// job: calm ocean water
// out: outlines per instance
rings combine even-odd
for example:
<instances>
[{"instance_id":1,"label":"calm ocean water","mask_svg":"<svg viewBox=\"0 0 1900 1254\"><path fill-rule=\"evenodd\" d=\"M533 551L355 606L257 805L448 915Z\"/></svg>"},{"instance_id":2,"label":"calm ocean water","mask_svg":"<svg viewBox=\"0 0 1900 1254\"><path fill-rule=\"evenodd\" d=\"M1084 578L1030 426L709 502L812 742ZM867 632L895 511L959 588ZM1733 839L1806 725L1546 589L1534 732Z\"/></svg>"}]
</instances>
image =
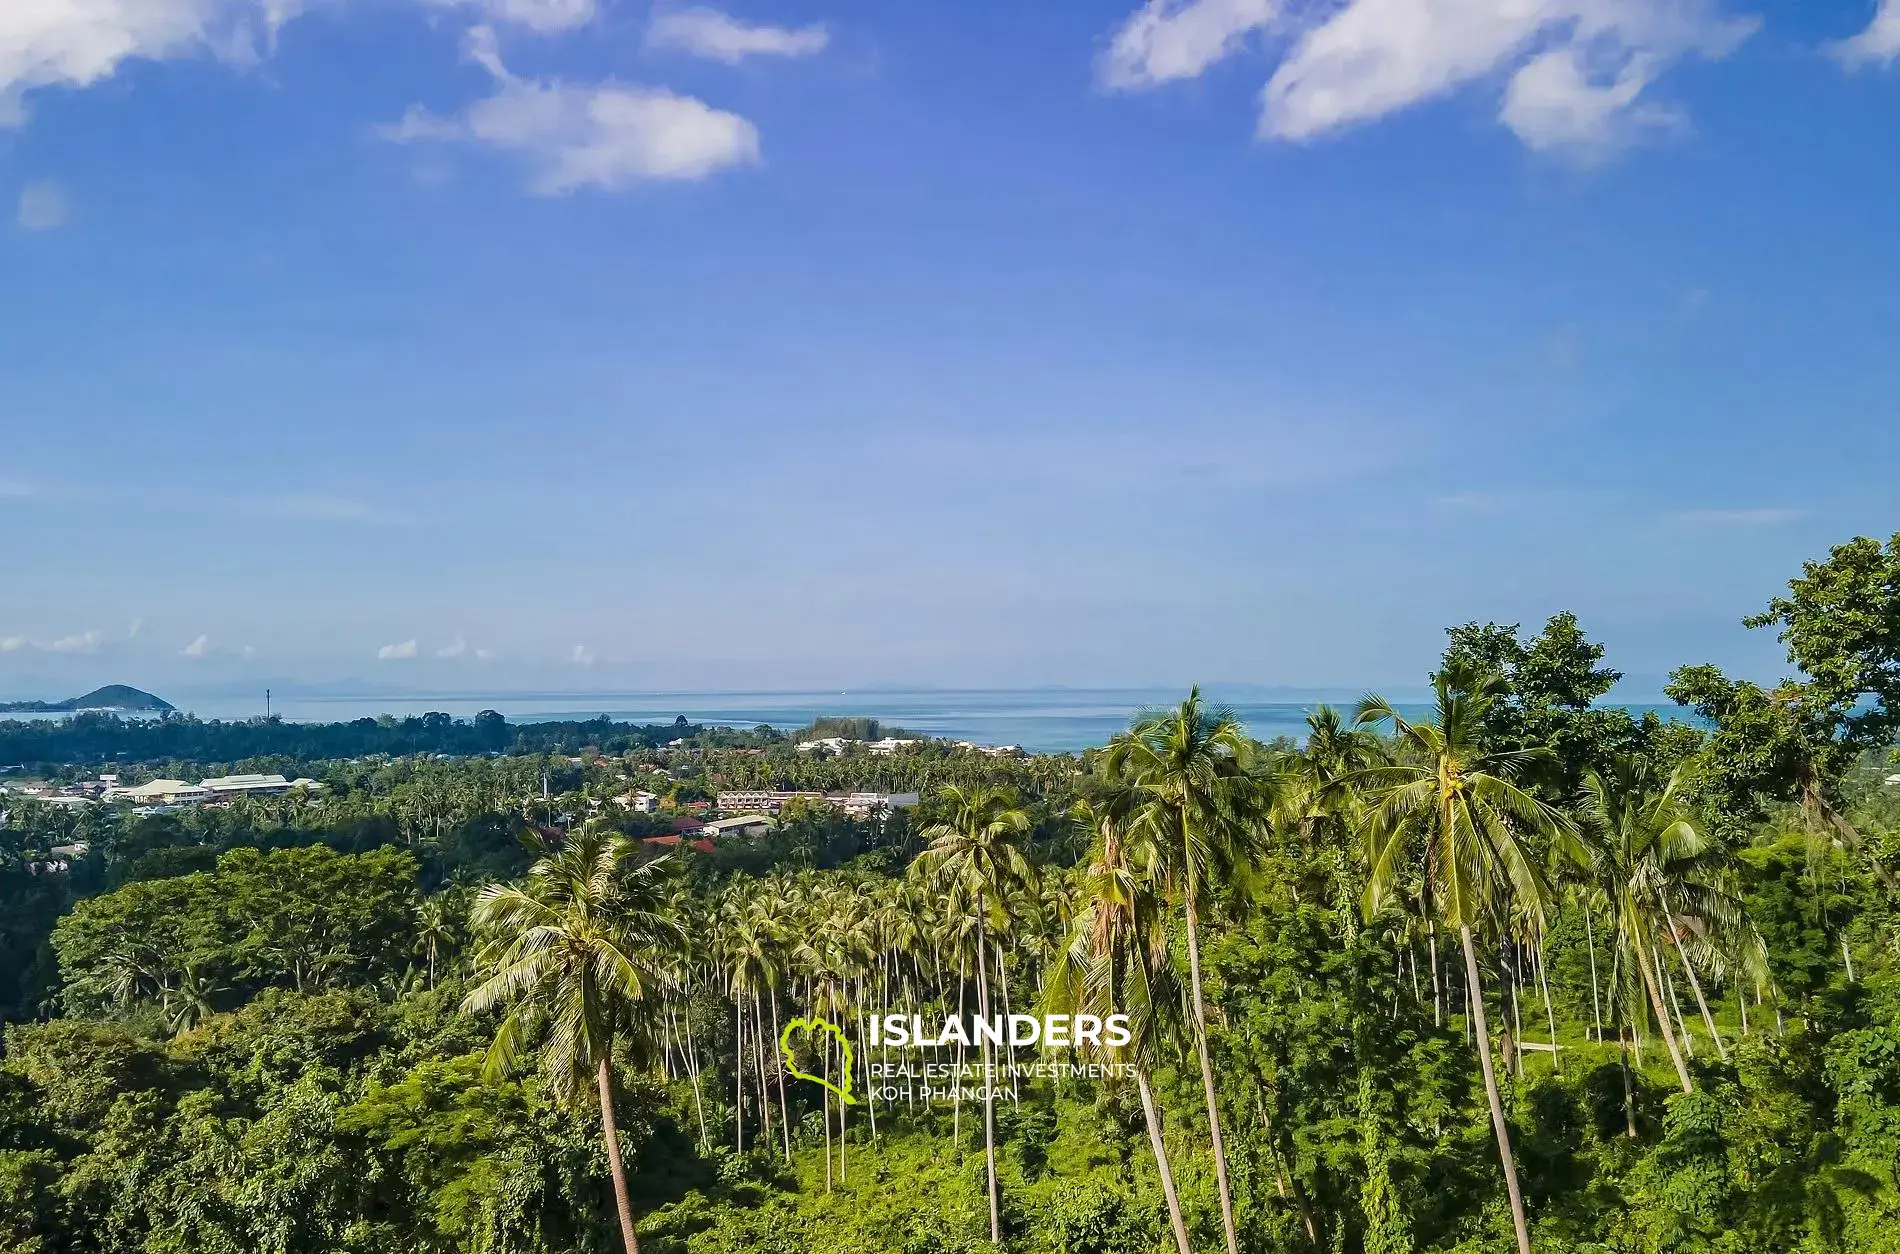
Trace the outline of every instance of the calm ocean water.
<instances>
[{"instance_id":1,"label":"calm ocean water","mask_svg":"<svg viewBox=\"0 0 1900 1254\"><path fill-rule=\"evenodd\" d=\"M1034 689L1030 690L873 690L861 692L742 692L457 694L428 697L350 696L293 696L276 701L272 710L284 718L301 721L339 721L385 713L400 716L438 710L462 718L490 708L517 722L598 717L643 723L670 722L682 715L694 723L748 727L765 724L782 729L797 729L822 716L875 717L890 727L989 745L1015 745L1041 752L1075 751L1106 742L1139 712L1179 701L1184 693L1170 689ZM1306 718L1319 701L1225 700L1256 738L1304 737ZM260 699L177 700L177 704L203 718L245 718L262 712ZM1655 709L1667 717L1680 717L1677 707L1631 703L1632 712ZM1348 711L1358 695L1342 693L1330 703ZM1402 713L1417 714L1423 708L1397 702ZM1211 689L1208 699L1221 702L1222 694Z\"/></svg>"}]
</instances>

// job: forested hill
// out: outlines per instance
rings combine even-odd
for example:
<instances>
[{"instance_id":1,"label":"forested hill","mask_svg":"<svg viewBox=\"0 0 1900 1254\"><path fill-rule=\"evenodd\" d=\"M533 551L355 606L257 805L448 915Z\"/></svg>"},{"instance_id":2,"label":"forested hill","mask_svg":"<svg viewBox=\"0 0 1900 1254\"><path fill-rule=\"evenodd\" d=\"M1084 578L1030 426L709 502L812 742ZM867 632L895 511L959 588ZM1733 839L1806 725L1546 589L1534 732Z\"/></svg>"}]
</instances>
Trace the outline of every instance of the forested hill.
<instances>
[{"instance_id":1,"label":"forested hill","mask_svg":"<svg viewBox=\"0 0 1900 1254\"><path fill-rule=\"evenodd\" d=\"M111 711L161 714L171 712L176 708L168 702L148 692L121 683L98 688L81 696L54 702L28 701L0 703L0 712L57 713L79 711Z\"/></svg>"},{"instance_id":2,"label":"forested hill","mask_svg":"<svg viewBox=\"0 0 1900 1254\"><path fill-rule=\"evenodd\" d=\"M0 765L48 766L123 761L235 762L266 757L324 760L386 755L571 752L590 745L608 753L660 746L677 737L702 735L706 730L681 718L670 724L640 725L605 718L512 724L496 711L484 711L465 721L437 712L401 718L386 716L323 724L266 719L226 722L173 714L154 719L132 719L104 713L82 713L65 720L0 720Z\"/></svg>"}]
</instances>

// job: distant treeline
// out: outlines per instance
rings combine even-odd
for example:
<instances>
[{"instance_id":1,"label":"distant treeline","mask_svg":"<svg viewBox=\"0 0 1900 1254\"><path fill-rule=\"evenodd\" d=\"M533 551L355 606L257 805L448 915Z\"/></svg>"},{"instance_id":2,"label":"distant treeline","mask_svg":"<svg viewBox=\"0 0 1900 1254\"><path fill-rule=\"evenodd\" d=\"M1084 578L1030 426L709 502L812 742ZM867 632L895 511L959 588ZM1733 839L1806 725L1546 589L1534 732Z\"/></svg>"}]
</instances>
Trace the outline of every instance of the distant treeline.
<instances>
[{"instance_id":1,"label":"distant treeline","mask_svg":"<svg viewBox=\"0 0 1900 1254\"><path fill-rule=\"evenodd\" d=\"M603 718L514 724L489 709L465 721L439 712L399 718L387 715L336 723L302 723L268 719L225 722L172 713L156 719L129 719L109 714L86 713L59 720L0 720L0 767L39 767L89 763L183 761L229 763L268 756L316 760L386 755L574 752L589 746L611 754L656 748L681 737L719 744L757 743L780 738L769 727L742 732L709 729L680 717L670 724L639 725Z\"/></svg>"}]
</instances>

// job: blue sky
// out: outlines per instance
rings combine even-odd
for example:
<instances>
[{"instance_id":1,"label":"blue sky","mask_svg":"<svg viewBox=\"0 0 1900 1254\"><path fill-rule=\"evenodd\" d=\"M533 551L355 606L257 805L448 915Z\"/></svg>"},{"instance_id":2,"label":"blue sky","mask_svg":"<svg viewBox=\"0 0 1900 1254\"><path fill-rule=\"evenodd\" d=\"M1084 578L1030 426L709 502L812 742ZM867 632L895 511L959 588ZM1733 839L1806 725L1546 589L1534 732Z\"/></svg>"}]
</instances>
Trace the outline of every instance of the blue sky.
<instances>
[{"instance_id":1,"label":"blue sky","mask_svg":"<svg viewBox=\"0 0 1900 1254\"><path fill-rule=\"evenodd\" d=\"M1684 660L1775 674L1778 647L1736 622L1833 541L1893 531L1900 385L1900 4L1685 0L1110 0L1039 4L759 0L718 9L609 0L32 0L0 11L0 691L31 696L120 679L170 691L277 679L472 689L1251 682L1349 686L1417 681L1454 621L1533 621L1570 607L1644 685Z\"/></svg>"}]
</instances>

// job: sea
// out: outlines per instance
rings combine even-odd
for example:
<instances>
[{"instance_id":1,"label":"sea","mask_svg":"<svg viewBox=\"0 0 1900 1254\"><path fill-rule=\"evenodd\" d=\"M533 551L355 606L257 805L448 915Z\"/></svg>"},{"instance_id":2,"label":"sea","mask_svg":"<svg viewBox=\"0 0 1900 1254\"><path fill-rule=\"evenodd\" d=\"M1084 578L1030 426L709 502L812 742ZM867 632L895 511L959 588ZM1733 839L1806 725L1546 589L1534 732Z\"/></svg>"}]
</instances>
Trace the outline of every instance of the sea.
<instances>
[{"instance_id":1,"label":"sea","mask_svg":"<svg viewBox=\"0 0 1900 1254\"><path fill-rule=\"evenodd\" d=\"M516 723L608 717L632 723L670 723L682 715L690 723L748 728L763 725L793 731L829 715L879 719L888 735L903 731L994 746L1014 745L1033 752L1074 752L1103 744L1141 715L1179 702L1184 693L1177 689L1035 689L881 689L858 691L461 693L432 695L274 694L271 712L290 721L332 722L385 714L402 717L436 710L462 719L491 708ZM1242 692L1225 695L1216 688L1205 693L1207 702L1230 709L1256 739L1305 738L1308 717L1323 702L1349 713L1360 694L1348 691L1295 700L1268 700ZM243 719L264 713L262 694L252 697L173 698L178 707L202 718ZM1647 703L1622 703L1636 716L1652 709L1665 718L1684 718L1679 706ZM1424 716L1428 707L1394 697L1394 704L1403 716Z\"/></svg>"}]
</instances>

